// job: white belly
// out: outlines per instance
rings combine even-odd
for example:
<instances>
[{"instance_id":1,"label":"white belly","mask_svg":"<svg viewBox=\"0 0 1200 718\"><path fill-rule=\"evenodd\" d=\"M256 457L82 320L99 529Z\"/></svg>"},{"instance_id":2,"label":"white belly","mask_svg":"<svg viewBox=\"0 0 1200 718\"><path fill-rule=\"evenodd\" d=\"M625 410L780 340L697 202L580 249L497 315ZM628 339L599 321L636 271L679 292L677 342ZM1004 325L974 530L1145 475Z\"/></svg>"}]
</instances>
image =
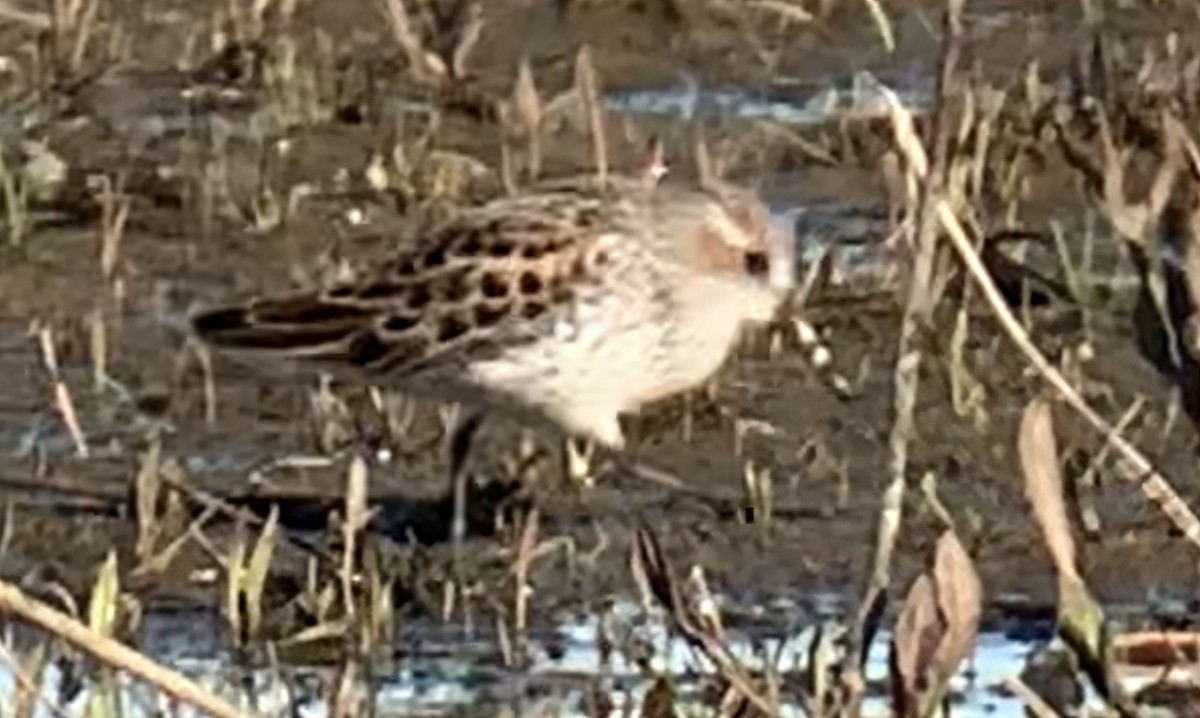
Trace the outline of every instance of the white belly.
<instances>
[{"instance_id":1,"label":"white belly","mask_svg":"<svg viewBox=\"0 0 1200 718\"><path fill-rule=\"evenodd\" d=\"M644 404L693 388L712 376L723 363L737 337L741 314L734 297L707 286L702 301L672 302L665 312L663 304L632 303L612 297L577 306L573 317L562 319L544 340L512 349L496 359L472 366L475 380L531 405L571 432L591 436L607 443L619 442L618 414L636 411Z\"/></svg>"}]
</instances>

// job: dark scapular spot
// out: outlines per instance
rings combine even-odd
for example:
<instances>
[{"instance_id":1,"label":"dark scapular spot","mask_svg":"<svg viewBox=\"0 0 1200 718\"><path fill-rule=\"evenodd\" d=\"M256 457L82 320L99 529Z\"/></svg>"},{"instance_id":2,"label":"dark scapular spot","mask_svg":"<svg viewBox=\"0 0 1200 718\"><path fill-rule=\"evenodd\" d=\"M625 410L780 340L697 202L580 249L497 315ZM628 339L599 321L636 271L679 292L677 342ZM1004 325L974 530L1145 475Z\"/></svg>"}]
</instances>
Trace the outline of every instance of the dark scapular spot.
<instances>
[{"instance_id":1,"label":"dark scapular spot","mask_svg":"<svg viewBox=\"0 0 1200 718\"><path fill-rule=\"evenodd\" d=\"M548 250L548 247L543 244L537 243L532 243L524 246L521 252L521 256L526 259L536 260L544 256Z\"/></svg>"},{"instance_id":2,"label":"dark scapular spot","mask_svg":"<svg viewBox=\"0 0 1200 718\"><path fill-rule=\"evenodd\" d=\"M411 309L418 310L428 305L433 298L428 285L422 283L411 286L407 299L407 306Z\"/></svg>"},{"instance_id":3,"label":"dark scapular spot","mask_svg":"<svg viewBox=\"0 0 1200 718\"><path fill-rule=\"evenodd\" d=\"M543 281L533 272L524 272L519 279L519 289L522 294L528 296L535 295L541 292L543 287Z\"/></svg>"},{"instance_id":4,"label":"dark scapular spot","mask_svg":"<svg viewBox=\"0 0 1200 718\"><path fill-rule=\"evenodd\" d=\"M422 264L423 268L428 269L443 266L446 262L446 253L444 248L437 247L426 252L422 259Z\"/></svg>"},{"instance_id":5,"label":"dark scapular spot","mask_svg":"<svg viewBox=\"0 0 1200 718\"><path fill-rule=\"evenodd\" d=\"M480 254L484 247L479 234L478 230L471 230L457 242L454 248L454 254L465 257L474 257Z\"/></svg>"},{"instance_id":6,"label":"dark scapular spot","mask_svg":"<svg viewBox=\"0 0 1200 718\"><path fill-rule=\"evenodd\" d=\"M481 328L488 328L497 324L507 316L511 310L511 305L507 303L496 305L480 304L475 307L474 312L474 317L476 325Z\"/></svg>"},{"instance_id":7,"label":"dark scapular spot","mask_svg":"<svg viewBox=\"0 0 1200 718\"><path fill-rule=\"evenodd\" d=\"M571 264L571 276L577 279L581 279L586 275L587 268L584 256L576 256Z\"/></svg>"},{"instance_id":8,"label":"dark scapular spot","mask_svg":"<svg viewBox=\"0 0 1200 718\"><path fill-rule=\"evenodd\" d=\"M420 323L420 317L416 315L394 315L387 318L383 324L384 329L390 332L401 333L408 331Z\"/></svg>"},{"instance_id":9,"label":"dark scapular spot","mask_svg":"<svg viewBox=\"0 0 1200 718\"><path fill-rule=\"evenodd\" d=\"M488 248L489 255L496 258L502 258L510 256L515 251L515 245L511 240L503 239L497 239L490 244Z\"/></svg>"},{"instance_id":10,"label":"dark scapular spot","mask_svg":"<svg viewBox=\"0 0 1200 718\"><path fill-rule=\"evenodd\" d=\"M534 301L524 303L521 308L520 315L526 319L534 319L540 316L546 312L548 308L546 304Z\"/></svg>"},{"instance_id":11,"label":"dark scapular spot","mask_svg":"<svg viewBox=\"0 0 1200 718\"><path fill-rule=\"evenodd\" d=\"M447 342L458 338L464 335L471 329L471 325L461 317L456 314L451 313L443 316L439 322L437 338L439 342Z\"/></svg>"},{"instance_id":12,"label":"dark scapular spot","mask_svg":"<svg viewBox=\"0 0 1200 718\"><path fill-rule=\"evenodd\" d=\"M509 292L509 286L500 275L492 272L484 273L481 279L481 290L484 296L490 298L502 298L507 296Z\"/></svg>"},{"instance_id":13,"label":"dark scapular spot","mask_svg":"<svg viewBox=\"0 0 1200 718\"><path fill-rule=\"evenodd\" d=\"M398 275L404 277L410 277L416 274L417 268L415 259L409 255L405 255L392 263L392 269Z\"/></svg>"}]
</instances>

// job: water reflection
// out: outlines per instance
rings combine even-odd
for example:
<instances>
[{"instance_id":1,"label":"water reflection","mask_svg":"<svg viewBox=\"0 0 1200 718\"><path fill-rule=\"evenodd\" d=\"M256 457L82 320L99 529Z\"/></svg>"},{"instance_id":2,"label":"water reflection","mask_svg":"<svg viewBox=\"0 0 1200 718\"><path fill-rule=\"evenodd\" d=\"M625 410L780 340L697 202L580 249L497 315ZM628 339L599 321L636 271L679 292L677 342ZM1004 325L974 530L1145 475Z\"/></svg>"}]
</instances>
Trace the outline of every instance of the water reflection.
<instances>
[{"instance_id":1,"label":"water reflection","mask_svg":"<svg viewBox=\"0 0 1200 718\"><path fill-rule=\"evenodd\" d=\"M640 668L617 649L606 660L596 641L602 633L652 649L651 669L674 680L680 712L703 708L701 689L712 667L680 640L671 638L661 622L630 603L619 603L605 614L603 630L594 615L569 616L531 636L528 665L519 669L504 668L495 632L483 627L465 634L462 626L408 621L400 637L395 665L375 679L374 698L379 716L432 716L464 713L492 715L505 708L520 714L542 715L546 708L561 716L587 716L588 692L598 687L606 694L613 717L638 708L649 685ZM140 648L188 675L236 705L266 717L294 715L317 718L329 715L320 686L336 682L337 666L289 666L250 670L236 666L221 646L219 619L209 613L158 611L144 617ZM800 605L785 600L732 615L728 635L733 652L750 667L762 667L764 655L772 657L785 689L801 679L817 625L825 625L843 607L836 597L819 597ZM1019 716L1020 703L999 688L1004 679L1019 674L1033 648L1050 637L1045 629L1033 635L994 631L979 635L975 656L953 683L956 716ZM123 715L130 718L148 717L167 706L148 687L122 679ZM877 689L886 685L888 635L882 633L870 653L867 677ZM56 694L63 675L51 666L42 685L47 699ZM880 689L866 704L867 715L887 715L887 702ZM12 674L0 670L0 695L12 695L14 684ZM87 696L86 690L64 707L69 713L84 708ZM804 715L797 702L784 700L782 716ZM34 713L37 718L54 715L45 705ZM180 718L197 715L188 709L178 709Z\"/></svg>"}]
</instances>

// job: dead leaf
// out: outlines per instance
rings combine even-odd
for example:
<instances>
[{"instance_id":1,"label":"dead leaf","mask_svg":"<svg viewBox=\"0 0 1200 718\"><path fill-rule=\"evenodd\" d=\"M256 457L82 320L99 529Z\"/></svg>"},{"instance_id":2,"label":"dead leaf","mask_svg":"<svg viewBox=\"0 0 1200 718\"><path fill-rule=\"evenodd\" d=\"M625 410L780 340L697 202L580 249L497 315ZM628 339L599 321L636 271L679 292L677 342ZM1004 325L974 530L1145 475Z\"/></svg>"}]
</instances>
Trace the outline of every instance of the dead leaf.
<instances>
[{"instance_id":1,"label":"dead leaf","mask_svg":"<svg viewBox=\"0 0 1200 718\"><path fill-rule=\"evenodd\" d=\"M1063 497L1063 482L1058 462L1058 454L1051 410L1047 401L1039 398L1031 402L1024 412L1019 431L1018 452L1025 479L1026 495L1031 504L1053 562L1060 575L1078 576L1076 565L1076 552Z\"/></svg>"},{"instance_id":2,"label":"dead leaf","mask_svg":"<svg viewBox=\"0 0 1200 718\"><path fill-rule=\"evenodd\" d=\"M939 645L946 632L946 626L939 613L934 583L928 574L922 574L912 585L897 620L891 646L891 675L894 709L901 718L914 718L920 715L923 698L928 691L931 666Z\"/></svg>"},{"instance_id":3,"label":"dead leaf","mask_svg":"<svg viewBox=\"0 0 1200 718\"><path fill-rule=\"evenodd\" d=\"M972 562L955 533L947 530L939 540L937 546L934 573L938 604L942 617L946 624L947 632L939 646L935 662L941 680L948 681L971 650L977 633L981 613L982 591L979 577Z\"/></svg>"}]
</instances>

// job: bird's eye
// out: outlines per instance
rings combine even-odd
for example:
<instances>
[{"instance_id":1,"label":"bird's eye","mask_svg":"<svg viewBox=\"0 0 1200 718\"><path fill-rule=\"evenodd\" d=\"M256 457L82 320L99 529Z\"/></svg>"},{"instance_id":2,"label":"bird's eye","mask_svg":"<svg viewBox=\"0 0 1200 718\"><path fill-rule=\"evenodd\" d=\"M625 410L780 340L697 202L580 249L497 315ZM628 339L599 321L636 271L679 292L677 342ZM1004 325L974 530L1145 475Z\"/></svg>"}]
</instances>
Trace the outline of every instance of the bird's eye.
<instances>
[{"instance_id":1,"label":"bird's eye","mask_svg":"<svg viewBox=\"0 0 1200 718\"><path fill-rule=\"evenodd\" d=\"M758 277L765 276L770 273L770 260L768 256L765 252L747 252L744 257L744 268L747 274Z\"/></svg>"}]
</instances>

